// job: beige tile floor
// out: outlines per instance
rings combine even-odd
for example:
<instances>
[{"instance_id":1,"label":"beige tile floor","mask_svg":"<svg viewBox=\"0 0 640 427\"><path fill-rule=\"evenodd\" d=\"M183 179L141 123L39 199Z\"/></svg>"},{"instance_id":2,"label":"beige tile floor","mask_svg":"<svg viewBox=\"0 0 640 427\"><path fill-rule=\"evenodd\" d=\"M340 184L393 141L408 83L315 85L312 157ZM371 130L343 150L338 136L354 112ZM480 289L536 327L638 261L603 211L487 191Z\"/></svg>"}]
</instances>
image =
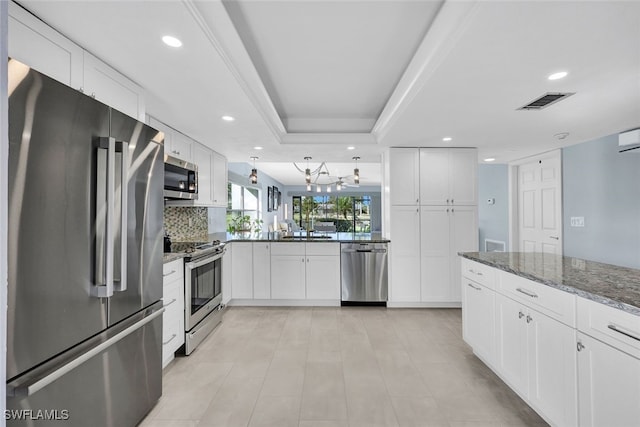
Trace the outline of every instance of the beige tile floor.
<instances>
[{"instance_id":1,"label":"beige tile floor","mask_svg":"<svg viewBox=\"0 0 640 427\"><path fill-rule=\"evenodd\" d=\"M223 322L191 356L178 358L165 369L162 398L140 426L145 427L169 426L174 427L267 427L361 427L392 426L441 427L546 426L545 422L474 356L461 337L461 313L459 309L310 308L256 308L232 307L226 310Z\"/></svg>"}]
</instances>

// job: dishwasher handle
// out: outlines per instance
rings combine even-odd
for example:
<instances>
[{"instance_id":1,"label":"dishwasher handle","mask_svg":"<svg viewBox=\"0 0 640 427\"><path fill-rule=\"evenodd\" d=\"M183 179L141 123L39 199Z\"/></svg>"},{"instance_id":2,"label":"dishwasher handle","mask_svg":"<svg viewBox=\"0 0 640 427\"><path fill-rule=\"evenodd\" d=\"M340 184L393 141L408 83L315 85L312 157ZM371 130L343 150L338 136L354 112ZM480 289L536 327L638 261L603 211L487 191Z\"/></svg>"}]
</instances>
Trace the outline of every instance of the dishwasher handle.
<instances>
[{"instance_id":1,"label":"dishwasher handle","mask_svg":"<svg viewBox=\"0 0 640 427\"><path fill-rule=\"evenodd\" d=\"M385 253L388 251L385 249L342 249L343 254L344 253Z\"/></svg>"}]
</instances>

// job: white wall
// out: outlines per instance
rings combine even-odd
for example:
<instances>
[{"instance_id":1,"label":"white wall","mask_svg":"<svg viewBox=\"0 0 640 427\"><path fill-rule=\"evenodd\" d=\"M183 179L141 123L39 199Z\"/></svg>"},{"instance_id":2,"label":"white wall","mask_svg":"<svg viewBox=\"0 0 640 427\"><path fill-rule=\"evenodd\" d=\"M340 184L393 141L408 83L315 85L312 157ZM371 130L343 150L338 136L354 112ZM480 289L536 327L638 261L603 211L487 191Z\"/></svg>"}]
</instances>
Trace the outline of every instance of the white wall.
<instances>
[{"instance_id":1,"label":"white wall","mask_svg":"<svg viewBox=\"0 0 640 427\"><path fill-rule=\"evenodd\" d=\"M6 384L6 333L7 315L6 311L7 303L7 225L8 201L8 117L7 64L8 50L7 46L8 28L8 1L0 1L0 326L0 372L0 384ZM5 426L4 412L6 408L6 387L0 385L0 409L3 416L0 417L0 426Z\"/></svg>"}]
</instances>

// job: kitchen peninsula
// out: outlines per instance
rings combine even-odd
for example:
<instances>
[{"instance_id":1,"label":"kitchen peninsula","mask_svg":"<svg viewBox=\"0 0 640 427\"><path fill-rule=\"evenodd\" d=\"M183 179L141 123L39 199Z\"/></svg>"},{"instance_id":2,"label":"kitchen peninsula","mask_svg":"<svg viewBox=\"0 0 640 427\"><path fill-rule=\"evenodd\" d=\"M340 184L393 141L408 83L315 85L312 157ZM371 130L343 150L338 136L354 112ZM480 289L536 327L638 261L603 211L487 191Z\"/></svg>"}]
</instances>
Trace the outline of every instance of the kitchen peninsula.
<instances>
[{"instance_id":1,"label":"kitchen peninsula","mask_svg":"<svg viewBox=\"0 0 640 427\"><path fill-rule=\"evenodd\" d=\"M574 258L540 253L488 253L471 252L462 254L463 337L481 359L550 424L566 426L637 425L640 420L640 276L640 270Z\"/></svg>"},{"instance_id":2,"label":"kitchen peninsula","mask_svg":"<svg viewBox=\"0 0 640 427\"><path fill-rule=\"evenodd\" d=\"M390 241L378 233L311 233L301 232L289 233L265 232L263 233L213 233L198 241L211 241L218 240L225 244L226 253L222 262L223 303L230 305L307 306L341 306L341 269L340 252L342 243L386 244ZM181 253L165 254L165 263L181 258L186 255Z\"/></svg>"}]
</instances>

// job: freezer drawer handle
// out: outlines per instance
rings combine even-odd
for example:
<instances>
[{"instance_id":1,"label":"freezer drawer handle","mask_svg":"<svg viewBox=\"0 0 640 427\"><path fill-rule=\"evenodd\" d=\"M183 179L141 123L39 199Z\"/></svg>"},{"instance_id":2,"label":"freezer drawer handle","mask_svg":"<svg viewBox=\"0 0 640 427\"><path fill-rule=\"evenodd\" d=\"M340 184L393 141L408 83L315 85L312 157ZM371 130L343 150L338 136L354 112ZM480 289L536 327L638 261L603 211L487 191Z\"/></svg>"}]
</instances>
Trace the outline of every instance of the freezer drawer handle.
<instances>
[{"instance_id":1,"label":"freezer drawer handle","mask_svg":"<svg viewBox=\"0 0 640 427\"><path fill-rule=\"evenodd\" d=\"M161 308L132 325L123 330L117 334L74 359L40 378L28 379L25 384L21 384L14 386L7 386L7 396L30 396L52 383L61 377L97 355L103 351L155 319L163 314L165 308Z\"/></svg>"},{"instance_id":2,"label":"freezer drawer handle","mask_svg":"<svg viewBox=\"0 0 640 427\"><path fill-rule=\"evenodd\" d=\"M640 337L637 336L629 332L625 331L621 328L614 324L610 324L609 323L608 328L616 332L638 341L640 341Z\"/></svg>"},{"instance_id":3,"label":"freezer drawer handle","mask_svg":"<svg viewBox=\"0 0 640 427\"><path fill-rule=\"evenodd\" d=\"M342 249L343 254L344 253L385 253L388 251L385 249Z\"/></svg>"}]
</instances>

